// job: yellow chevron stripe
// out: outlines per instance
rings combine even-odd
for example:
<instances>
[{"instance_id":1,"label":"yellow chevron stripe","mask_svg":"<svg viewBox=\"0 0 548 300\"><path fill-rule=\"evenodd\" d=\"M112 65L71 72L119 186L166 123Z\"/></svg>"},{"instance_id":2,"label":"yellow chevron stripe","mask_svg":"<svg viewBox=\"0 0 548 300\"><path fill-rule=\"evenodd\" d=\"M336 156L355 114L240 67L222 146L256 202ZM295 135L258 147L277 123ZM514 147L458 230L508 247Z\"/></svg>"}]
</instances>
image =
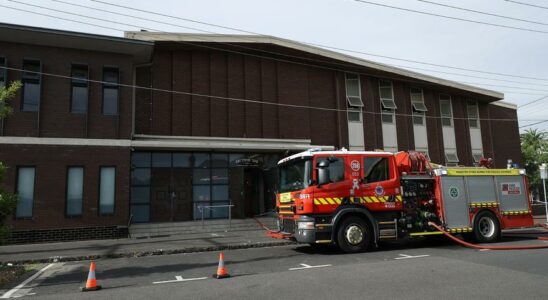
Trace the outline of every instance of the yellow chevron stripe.
<instances>
[{"instance_id":1,"label":"yellow chevron stripe","mask_svg":"<svg viewBox=\"0 0 548 300\"><path fill-rule=\"evenodd\" d=\"M318 199L316 197L314 200L314 204L316 205L320 205L320 203Z\"/></svg>"},{"instance_id":2,"label":"yellow chevron stripe","mask_svg":"<svg viewBox=\"0 0 548 300\"><path fill-rule=\"evenodd\" d=\"M334 198L335 202L340 205L342 201L341 202L341 198Z\"/></svg>"},{"instance_id":3,"label":"yellow chevron stripe","mask_svg":"<svg viewBox=\"0 0 548 300\"><path fill-rule=\"evenodd\" d=\"M401 195L397 195L396 197L397 201L402 202L402 196Z\"/></svg>"},{"instance_id":4,"label":"yellow chevron stripe","mask_svg":"<svg viewBox=\"0 0 548 300\"><path fill-rule=\"evenodd\" d=\"M379 203L379 200L374 196L369 197L374 201L372 202Z\"/></svg>"},{"instance_id":5,"label":"yellow chevron stripe","mask_svg":"<svg viewBox=\"0 0 548 300\"><path fill-rule=\"evenodd\" d=\"M329 203L323 198L319 198L319 200L323 205L327 205Z\"/></svg>"},{"instance_id":6,"label":"yellow chevron stripe","mask_svg":"<svg viewBox=\"0 0 548 300\"><path fill-rule=\"evenodd\" d=\"M367 203L373 203L373 200L369 197L364 197Z\"/></svg>"},{"instance_id":7,"label":"yellow chevron stripe","mask_svg":"<svg viewBox=\"0 0 548 300\"><path fill-rule=\"evenodd\" d=\"M336 203L335 202L332 198L326 198L326 200L328 203L332 205Z\"/></svg>"}]
</instances>

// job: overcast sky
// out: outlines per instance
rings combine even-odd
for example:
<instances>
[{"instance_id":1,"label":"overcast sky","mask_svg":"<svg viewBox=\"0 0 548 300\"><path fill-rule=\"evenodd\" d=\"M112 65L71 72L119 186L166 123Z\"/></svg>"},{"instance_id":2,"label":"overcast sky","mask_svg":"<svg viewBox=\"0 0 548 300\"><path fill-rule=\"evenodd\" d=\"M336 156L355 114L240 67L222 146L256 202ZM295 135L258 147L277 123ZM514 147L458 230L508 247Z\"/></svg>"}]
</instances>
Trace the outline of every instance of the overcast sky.
<instances>
[{"instance_id":1,"label":"overcast sky","mask_svg":"<svg viewBox=\"0 0 548 300\"><path fill-rule=\"evenodd\" d=\"M356 56L393 65L431 70L411 70L504 92L506 101L520 105L548 95L548 1L517 0L521 2L547 6L547 9L522 5L502 0L452 0L430 0L435 2L547 24L536 24L457 10L414 0L369 0L378 3L443 15L545 32L535 32L490 26L425 15L362 3L351 0L278 0L274 1L254 0L199 0L195 1L173 0L100 0L107 2L176 16L305 42L321 44L375 54L496 73L543 79L543 80L493 75L425 65L352 53ZM41 16L0 7L0 22L11 23L118 36L123 36L123 30L137 30L142 28L173 32L200 32L168 25L131 18L91 9L72 6L52 0L0 0L0 5L4 5L113 28L108 29ZM115 7L89 0L60 0L66 2L136 16L219 33L239 33L232 31ZM518 110L521 126L533 123L537 120L548 119L548 98ZM18 2L33 4L72 13L66 14L24 5ZM75 14L105 19L135 25L129 26L90 19ZM541 129L548 129L547 122L534 126ZM459 73L464 75L452 75L439 72Z\"/></svg>"}]
</instances>

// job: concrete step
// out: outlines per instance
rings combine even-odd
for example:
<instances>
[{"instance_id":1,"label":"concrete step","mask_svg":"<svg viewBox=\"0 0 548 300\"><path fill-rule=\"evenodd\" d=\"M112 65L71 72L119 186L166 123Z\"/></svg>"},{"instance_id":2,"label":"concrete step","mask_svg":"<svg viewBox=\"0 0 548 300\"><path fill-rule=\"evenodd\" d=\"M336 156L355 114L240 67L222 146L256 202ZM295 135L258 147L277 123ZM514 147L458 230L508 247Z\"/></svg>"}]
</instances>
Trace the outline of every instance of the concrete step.
<instances>
[{"instance_id":1,"label":"concrete step","mask_svg":"<svg viewBox=\"0 0 548 300\"><path fill-rule=\"evenodd\" d=\"M253 219L236 219L232 220L229 228L228 220L224 219L225 220L204 220L203 225L201 221L153 223L132 224L129 229L132 238L140 238L160 236L167 236L191 234L195 233L237 231L250 231L263 230L261 226ZM269 217L258 218L266 227L274 229L277 223L275 218Z\"/></svg>"}]
</instances>

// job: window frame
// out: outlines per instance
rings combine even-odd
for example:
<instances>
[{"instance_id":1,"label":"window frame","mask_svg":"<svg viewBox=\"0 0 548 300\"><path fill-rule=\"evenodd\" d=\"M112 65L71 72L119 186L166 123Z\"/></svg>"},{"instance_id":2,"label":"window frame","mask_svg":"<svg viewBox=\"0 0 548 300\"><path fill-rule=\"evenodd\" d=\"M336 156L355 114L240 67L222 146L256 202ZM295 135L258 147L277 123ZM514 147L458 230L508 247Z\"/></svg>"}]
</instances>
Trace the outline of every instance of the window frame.
<instances>
[{"instance_id":1,"label":"window frame","mask_svg":"<svg viewBox=\"0 0 548 300\"><path fill-rule=\"evenodd\" d=\"M117 167L114 165L100 165L99 168L98 192L97 197L98 195L97 202L97 210L98 216L114 216L116 213L116 200L117 185L116 187L117 179ZM101 210L101 178L102 174L101 170L104 168L114 168L114 184L113 182L114 189L113 204L113 208L112 212L107 213L103 213Z\"/></svg>"},{"instance_id":2,"label":"window frame","mask_svg":"<svg viewBox=\"0 0 548 300\"><path fill-rule=\"evenodd\" d=\"M65 192L65 217L68 218L77 218L82 217L84 211L83 207L85 195L85 166L81 165L70 165L66 167L66 171ZM72 168L78 168L82 169L82 190L81 201L80 206L81 204L81 210L80 214L69 214L68 211L68 203L69 199L68 195L69 181L69 170Z\"/></svg>"},{"instance_id":3,"label":"window frame","mask_svg":"<svg viewBox=\"0 0 548 300\"><path fill-rule=\"evenodd\" d=\"M6 57L4 56L0 56L0 60L3 60L3 64L0 64L0 76L4 77L3 78L3 80L0 80L0 87L5 86L3 87L7 86L8 81L7 76L8 75L7 73L8 61Z\"/></svg>"},{"instance_id":4,"label":"window frame","mask_svg":"<svg viewBox=\"0 0 548 300\"><path fill-rule=\"evenodd\" d=\"M456 151L449 151L445 150L444 152L444 156L446 165L453 164L459 165L458 164L460 161L458 157L458 155ZM455 156L455 160L451 160L448 155L453 155Z\"/></svg>"},{"instance_id":5,"label":"window frame","mask_svg":"<svg viewBox=\"0 0 548 300\"><path fill-rule=\"evenodd\" d=\"M466 108L468 123L469 127L472 128L477 129L481 129L480 123L479 110L479 106L477 101L473 101L469 100L468 102L467 100ZM475 118L470 116L470 107L474 105L475 115L476 113ZM476 124L475 126L472 126L471 120L474 120Z\"/></svg>"},{"instance_id":6,"label":"window frame","mask_svg":"<svg viewBox=\"0 0 548 300\"><path fill-rule=\"evenodd\" d=\"M475 163L479 163L479 162L484 156L483 152L478 152L472 151L472 158L474 162ZM477 159L476 160L476 155L479 155L479 158Z\"/></svg>"},{"instance_id":7,"label":"window frame","mask_svg":"<svg viewBox=\"0 0 548 300\"><path fill-rule=\"evenodd\" d=\"M362 161L363 165L363 174L362 179L364 184L382 183L383 182L389 181L392 179L390 167L390 161L388 157L378 156L364 156ZM366 161L368 159L379 159L385 161L386 165L386 174L387 178L383 180L373 181L368 181L366 180L368 177L367 173L368 171L366 167L367 166ZM370 172L369 175L371 174Z\"/></svg>"},{"instance_id":8,"label":"window frame","mask_svg":"<svg viewBox=\"0 0 548 300\"><path fill-rule=\"evenodd\" d=\"M346 72L345 73L345 93L347 101L347 108L360 109L364 107L364 104L362 99L361 86L361 80L360 75L356 73ZM354 82L357 84L358 90L358 95L350 95L348 94L349 88L348 89L349 83L350 82ZM350 98L359 100L359 101L358 105L354 105L350 99L352 99ZM355 78L349 78L349 75L354 75L357 77Z\"/></svg>"},{"instance_id":9,"label":"window frame","mask_svg":"<svg viewBox=\"0 0 548 300\"><path fill-rule=\"evenodd\" d=\"M15 188L15 193L19 193L18 191L19 187L19 175L20 169L25 168L30 168L34 169L33 188L33 195L32 199L31 212L30 216L23 216L21 217L17 216L17 207L16 207L13 215L15 220L28 220L33 219L34 214L34 210L36 190L36 169L37 169L35 165L19 165L16 167Z\"/></svg>"},{"instance_id":10,"label":"window frame","mask_svg":"<svg viewBox=\"0 0 548 300\"><path fill-rule=\"evenodd\" d=\"M362 112L358 110L349 109L348 111L347 109L347 118L348 122L355 123L361 123L363 122L362 117ZM355 114L358 115L359 119L360 120L351 120L350 116L351 114Z\"/></svg>"},{"instance_id":11,"label":"window frame","mask_svg":"<svg viewBox=\"0 0 548 300\"><path fill-rule=\"evenodd\" d=\"M342 175L343 173L342 179L341 179L337 181L331 181L327 184L334 184L344 182L346 178L346 161L344 156L338 155L324 155L320 156L315 156L314 159L313 171L314 170L318 169L316 167L320 161L325 160L329 161L330 166L330 168L332 163L330 160L331 157L334 157L338 159L338 160L342 160ZM313 177L315 177L315 180L318 180L316 171L313 172ZM331 179L331 169L330 171L330 181Z\"/></svg>"},{"instance_id":12,"label":"window frame","mask_svg":"<svg viewBox=\"0 0 548 300\"><path fill-rule=\"evenodd\" d=\"M71 114L82 115L87 115L89 108L89 72L89 65L82 63L71 63L71 70L70 93L70 105L69 110ZM81 112L82 111L74 111L74 87L86 87L86 96L85 111ZM74 69L79 67L85 67L86 71L86 75L85 79L75 79L74 73Z\"/></svg>"},{"instance_id":13,"label":"window frame","mask_svg":"<svg viewBox=\"0 0 548 300\"><path fill-rule=\"evenodd\" d=\"M413 121L413 125L422 126L426 126L425 122L426 118L426 113L428 110L425 103L424 102L424 93L422 89L416 88L410 88L410 94L411 106ZM415 93L415 95L419 94L420 92L420 101L414 100L413 94L414 95ZM422 105L424 107L418 107L418 104ZM420 123L416 122L416 120L419 120L420 119Z\"/></svg>"},{"instance_id":14,"label":"window frame","mask_svg":"<svg viewBox=\"0 0 548 300\"><path fill-rule=\"evenodd\" d=\"M391 80L387 80L379 79L379 93L381 116L381 123L388 124L395 124L395 112L398 106L395 104L394 95L393 83ZM390 85L391 94L392 98L383 98L381 90L384 88L387 88L387 86L382 87L383 83L389 83ZM384 119L387 117L390 117L390 122L388 122ZM384 101L388 101L391 105L386 105Z\"/></svg>"},{"instance_id":15,"label":"window frame","mask_svg":"<svg viewBox=\"0 0 548 300\"><path fill-rule=\"evenodd\" d=\"M454 127L453 115L452 99L450 95L446 94L439 94L440 110L440 115L442 126L443 127ZM450 112L449 115L445 114L445 116L442 108L443 106L442 103L444 102L448 102L448 107L450 108ZM449 119L450 121L450 125L444 125L443 120L445 119ZM449 98L445 99L442 99L442 96L446 96Z\"/></svg>"},{"instance_id":16,"label":"window frame","mask_svg":"<svg viewBox=\"0 0 548 300\"><path fill-rule=\"evenodd\" d=\"M21 92L20 111L25 112L39 112L41 107L42 85L42 68L43 66L41 60L37 59L29 58L23 58L22 70L23 69L21 77L21 84L22 82ZM38 95L37 106L36 110L25 109L25 85L28 83L38 84ZM25 65L29 63L36 63L37 62L39 67L37 73L33 73L37 71L28 70L34 74L28 74L26 71Z\"/></svg>"},{"instance_id":17,"label":"window frame","mask_svg":"<svg viewBox=\"0 0 548 300\"><path fill-rule=\"evenodd\" d=\"M120 102L120 71L119 67L115 66L104 66L102 70L103 70L102 75L102 98L101 109L102 115L107 116L112 116L116 117L119 116L120 108L119 106ZM116 113L112 114L113 113L105 113L105 90L110 89L117 91L116 96ZM117 74L117 83L106 82L105 75L107 70L116 70Z\"/></svg>"}]
</instances>

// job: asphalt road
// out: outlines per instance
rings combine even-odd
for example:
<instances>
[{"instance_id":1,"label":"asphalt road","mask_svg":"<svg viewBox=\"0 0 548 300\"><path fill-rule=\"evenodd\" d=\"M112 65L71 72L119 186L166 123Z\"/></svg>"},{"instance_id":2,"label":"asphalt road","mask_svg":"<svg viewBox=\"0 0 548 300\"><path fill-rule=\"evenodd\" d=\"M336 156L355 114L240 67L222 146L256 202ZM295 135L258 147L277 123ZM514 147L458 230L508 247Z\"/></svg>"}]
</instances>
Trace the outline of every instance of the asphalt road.
<instances>
[{"instance_id":1,"label":"asphalt road","mask_svg":"<svg viewBox=\"0 0 548 300\"><path fill-rule=\"evenodd\" d=\"M480 251L463 248L444 241L427 242L417 241L409 244L386 244L376 251L350 255L340 253L332 249L317 250L307 246L289 246L225 251L226 265L231 278L219 280L210 278L217 268L218 253L212 252L133 258L97 260L97 279L103 287L101 291L81 293L78 288L85 284L89 262L55 263L11 296L46 299L259 299L315 299L352 298L393 299L397 298L416 299L461 299L465 298L548 299L548 250L498 251ZM506 238L503 244L548 244L546 241ZM184 281L204 277L208 279Z\"/></svg>"}]
</instances>

